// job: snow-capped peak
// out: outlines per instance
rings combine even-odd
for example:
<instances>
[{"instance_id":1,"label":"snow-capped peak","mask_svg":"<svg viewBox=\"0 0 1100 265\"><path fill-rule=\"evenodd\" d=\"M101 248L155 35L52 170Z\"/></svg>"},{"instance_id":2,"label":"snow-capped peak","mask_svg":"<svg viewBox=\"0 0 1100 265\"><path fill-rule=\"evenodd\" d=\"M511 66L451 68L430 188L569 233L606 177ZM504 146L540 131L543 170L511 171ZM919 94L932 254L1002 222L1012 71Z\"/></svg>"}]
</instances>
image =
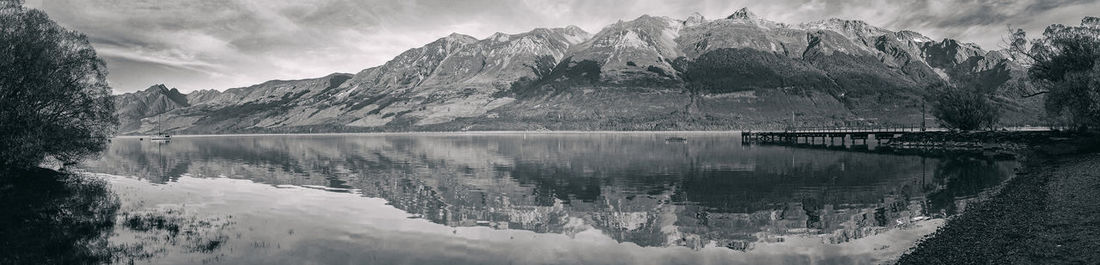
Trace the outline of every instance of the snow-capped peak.
<instances>
[{"instance_id":1,"label":"snow-capped peak","mask_svg":"<svg viewBox=\"0 0 1100 265\"><path fill-rule=\"evenodd\" d=\"M575 45L586 41L592 37L592 34L584 30L577 26L573 25L569 25L563 29L562 34L570 45Z\"/></svg>"},{"instance_id":2,"label":"snow-capped peak","mask_svg":"<svg viewBox=\"0 0 1100 265\"><path fill-rule=\"evenodd\" d=\"M510 36L507 34L499 32L496 32L487 39L492 40L498 42L506 42L510 40Z\"/></svg>"},{"instance_id":3,"label":"snow-capped peak","mask_svg":"<svg viewBox=\"0 0 1100 265\"><path fill-rule=\"evenodd\" d=\"M884 35L894 33L890 31L882 28L873 26L861 20L851 20L832 18L826 20L802 23L798 27L809 30L828 30L840 33L849 38L855 39L860 38L865 38Z\"/></svg>"},{"instance_id":4,"label":"snow-capped peak","mask_svg":"<svg viewBox=\"0 0 1100 265\"><path fill-rule=\"evenodd\" d=\"M747 7L746 7L737 11L731 15L726 18L729 19L751 20L755 20L759 19L757 15L749 11Z\"/></svg>"},{"instance_id":5,"label":"snow-capped peak","mask_svg":"<svg viewBox=\"0 0 1100 265\"><path fill-rule=\"evenodd\" d=\"M702 24L706 22L706 20L704 16L697 12L695 12L687 18L685 19L683 23L685 27L688 27L697 25Z\"/></svg>"},{"instance_id":6,"label":"snow-capped peak","mask_svg":"<svg viewBox=\"0 0 1100 265\"><path fill-rule=\"evenodd\" d=\"M440 40L444 40L448 42L453 42L472 43L477 41L477 39L471 36L463 34L457 33L452 33L445 37Z\"/></svg>"},{"instance_id":7,"label":"snow-capped peak","mask_svg":"<svg viewBox=\"0 0 1100 265\"><path fill-rule=\"evenodd\" d=\"M578 26L574 25L570 25L564 28L564 29L570 32L587 33L583 29Z\"/></svg>"},{"instance_id":8,"label":"snow-capped peak","mask_svg":"<svg viewBox=\"0 0 1100 265\"><path fill-rule=\"evenodd\" d=\"M916 32L907 30L896 32L896 36L899 41L909 41L921 43L926 42L931 42L935 40Z\"/></svg>"}]
</instances>

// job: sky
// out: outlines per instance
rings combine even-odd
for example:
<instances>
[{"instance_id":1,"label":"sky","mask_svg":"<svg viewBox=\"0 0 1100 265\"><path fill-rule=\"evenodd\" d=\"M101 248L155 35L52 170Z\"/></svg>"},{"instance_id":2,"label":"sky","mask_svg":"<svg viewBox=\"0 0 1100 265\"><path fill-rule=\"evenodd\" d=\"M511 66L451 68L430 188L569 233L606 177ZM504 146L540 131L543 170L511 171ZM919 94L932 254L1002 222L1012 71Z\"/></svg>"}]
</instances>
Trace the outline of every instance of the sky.
<instances>
[{"instance_id":1,"label":"sky","mask_svg":"<svg viewBox=\"0 0 1100 265\"><path fill-rule=\"evenodd\" d=\"M708 19L723 18L744 7L765 19L793 24L831 18L857 19L892 30L914 30L936 39L949 38L976 43L987 49L999 47L1009 25L1022 28L1036 37L1049 24L1078 25L1084 16L1100 16L1100 0L772 0L768 1L736 0L660 1L652 0L251 0L26 0L26 6L43 10L54 20L66 27L85 33L109 68L109 81L116 93L134 92L159 83L187 92L204 89L221 90L252 85L275 79L286 80L321 77L334 72L353 73L382 64L406 50L421 46L453 32L484 38L496 32L519 33L539 27L560 27L575 25L593 33L618 20L631 20L644 14L684 18L697 11Z\"/></svg>"}]
</instances>

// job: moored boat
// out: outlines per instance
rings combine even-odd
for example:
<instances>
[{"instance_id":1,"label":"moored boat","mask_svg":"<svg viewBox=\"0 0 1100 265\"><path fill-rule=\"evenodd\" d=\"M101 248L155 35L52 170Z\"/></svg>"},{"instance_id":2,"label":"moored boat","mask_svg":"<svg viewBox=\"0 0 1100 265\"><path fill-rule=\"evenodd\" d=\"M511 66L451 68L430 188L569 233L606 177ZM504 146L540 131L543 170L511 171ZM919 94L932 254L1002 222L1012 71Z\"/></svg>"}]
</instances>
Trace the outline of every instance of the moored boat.
<instances>
[{"instance_id":1,"label":"moored boat","mask_svg":"<svg viewBox=\"0 0 1100 265\"><path fill-rule=\"evenodd\" d=\"M669 137L664 140L667 142L685 142L688 140L685 138L674 136L672 137Z\"/></svg>"}]
</instances>

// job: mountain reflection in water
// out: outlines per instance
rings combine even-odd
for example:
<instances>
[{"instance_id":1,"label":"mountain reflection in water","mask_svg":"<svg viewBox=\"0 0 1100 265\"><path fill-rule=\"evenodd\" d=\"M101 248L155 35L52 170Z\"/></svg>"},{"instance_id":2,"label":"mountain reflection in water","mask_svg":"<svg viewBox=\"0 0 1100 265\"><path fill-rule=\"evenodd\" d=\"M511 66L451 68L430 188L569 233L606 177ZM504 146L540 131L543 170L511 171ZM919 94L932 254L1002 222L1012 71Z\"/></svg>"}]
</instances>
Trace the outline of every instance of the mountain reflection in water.
<instances>
[{"instance_id":1,"label":"mountain reflection in water","mask_svg":"<svg viewBox=\"0 0 1100 265\"><path fill-rule=\"evenodd\" d=\"M116 139L101 159L84 164L88 172L137 177L155 183L171 183L187 177L243 179L275 186L292 185L379 198L412 216L453 227L485 226L497 229L520 230L573 236L593 228L618 241L653 247L682 246L691 248L720 247L750 251L758 244L782 242L793 236L810 236L826 243L841 243L913 225L920 220L954 214L1011 175L1017 163L961 156L934 158L765 146L742 146L736 134L708 133L679 134L691 140L684 143L665 142L671 133L516 134L411 134L179 137L164 145L127 138Z\"/></svg>"}]
</instances>

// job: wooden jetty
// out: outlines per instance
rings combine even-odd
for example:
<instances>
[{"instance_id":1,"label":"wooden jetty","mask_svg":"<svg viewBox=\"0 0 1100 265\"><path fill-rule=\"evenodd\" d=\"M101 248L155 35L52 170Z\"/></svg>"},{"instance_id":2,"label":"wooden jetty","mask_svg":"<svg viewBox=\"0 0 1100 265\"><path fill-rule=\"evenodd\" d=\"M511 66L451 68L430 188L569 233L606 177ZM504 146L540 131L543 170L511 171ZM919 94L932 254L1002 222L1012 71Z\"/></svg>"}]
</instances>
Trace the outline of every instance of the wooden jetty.
<instances>
[{"instance_id":1,"label":"wooden jetty","mask_svg":"<svg viewBox=\"0 0 1100 265\"><path fill-rule=\"evenodd\" d=\"M881 144L886 143L905 134L927 132L920 128L801 128L799 129L789 129L781 131L741 131L742 144L766 144L789 145L809 145L840 146L848 144L854 145L867 145L869 140Z\"/></svg>"}]
</instances>

